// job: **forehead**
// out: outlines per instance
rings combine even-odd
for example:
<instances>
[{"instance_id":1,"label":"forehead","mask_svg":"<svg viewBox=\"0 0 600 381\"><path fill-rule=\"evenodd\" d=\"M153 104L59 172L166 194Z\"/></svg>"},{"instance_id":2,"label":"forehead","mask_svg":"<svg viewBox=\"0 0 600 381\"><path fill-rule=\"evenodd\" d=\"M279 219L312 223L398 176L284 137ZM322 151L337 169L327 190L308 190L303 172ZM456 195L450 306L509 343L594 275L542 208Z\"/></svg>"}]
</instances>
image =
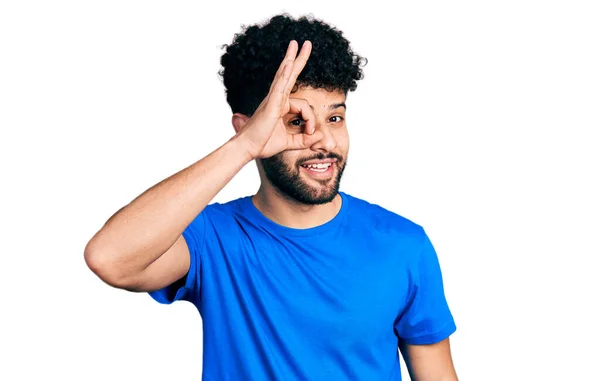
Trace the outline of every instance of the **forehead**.
<instances>
[{"instance_id":1,"label":"forehead","mask_svg":"<svg viewBox=\"0 0 600 381\"><path fill-rule=\"evenodd\" d=\"M296 91L290 94L290 98L298 98L307 100L310 105L316 110L322 108L329 108L330 105L338 103L344 103L346 100L346 95L340 90L331 91L321 88L316 88L299 86Z\"/></svg>"}]
</instances>

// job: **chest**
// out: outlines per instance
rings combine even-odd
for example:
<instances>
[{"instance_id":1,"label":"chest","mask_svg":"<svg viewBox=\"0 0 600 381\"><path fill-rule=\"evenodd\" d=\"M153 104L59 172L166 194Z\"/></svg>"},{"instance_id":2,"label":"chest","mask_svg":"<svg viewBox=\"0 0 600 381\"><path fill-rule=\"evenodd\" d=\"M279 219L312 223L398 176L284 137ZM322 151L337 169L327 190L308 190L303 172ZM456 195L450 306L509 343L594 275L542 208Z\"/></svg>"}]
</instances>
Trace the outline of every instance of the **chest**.
<instances>
[{"instance_id":1,"label":"chest","mask_svg":"<svg viewBox=\"0 0 600 381\"><path fill-rule=\"evenodd\" d=\"M216 292L229 295L223 307L229 311L249 315L244 318L249 321L261 320L260 324L264 326L302 327L302 331L316 337L320 335L348 336L350 331L356 338L392 331L393 324L406 299L410 281L403 253L382 241L368 237L354 237L350 240L337 240L325 237L313 240L287 239L275 237L262 236L229 249L208 254L205 273L207 278L205 284Z\"/></svg>"}]
</instances>

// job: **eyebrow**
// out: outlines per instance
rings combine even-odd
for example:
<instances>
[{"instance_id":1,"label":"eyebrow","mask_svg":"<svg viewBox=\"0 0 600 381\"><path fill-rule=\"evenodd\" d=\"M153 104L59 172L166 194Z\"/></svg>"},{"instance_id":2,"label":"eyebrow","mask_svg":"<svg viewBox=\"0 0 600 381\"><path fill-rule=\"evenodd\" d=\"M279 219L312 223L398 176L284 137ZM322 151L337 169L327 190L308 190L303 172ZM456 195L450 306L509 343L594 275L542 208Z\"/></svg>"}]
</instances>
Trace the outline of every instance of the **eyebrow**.
<instances>
[{"instance_id":1,"label":"eyebrow","mask_svg":"<svg viewBox=\"0 0 600 381\"><path fill-rule=\"evenodd\" d=\"M339 103L336 103L332 104L329 106L329 110L334 110L340 107L344 107L342 108L347 109L346 104L343 102ZM314 108L311 104L310 106L312 110L313 109L314 111Z\"/></svg>"},{"instance_id":2,"label":"eyebrow","mask_svg":"<svg viewBox=\"0 0 600 381\"><path fill-rule=\"evenodd\" d=\"M334 110L340 107L344 107L342 108L347 109L346 104L343 102L339 103L335 103L330 105L330 110Z\"/></svg>"}]
</instances>

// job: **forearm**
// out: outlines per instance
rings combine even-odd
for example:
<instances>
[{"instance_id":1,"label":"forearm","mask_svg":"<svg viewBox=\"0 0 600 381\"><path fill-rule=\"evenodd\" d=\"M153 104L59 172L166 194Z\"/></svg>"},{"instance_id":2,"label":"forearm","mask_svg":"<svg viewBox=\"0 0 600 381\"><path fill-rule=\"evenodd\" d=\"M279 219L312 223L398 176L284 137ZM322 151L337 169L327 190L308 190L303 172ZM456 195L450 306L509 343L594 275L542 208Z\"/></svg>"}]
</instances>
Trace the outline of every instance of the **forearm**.
<instances>
[{"instance_id":1,"label":"forearm","mask_svg":"<svg viewBox=\"0 0 600 381\"><path fill-rule=\"evenodd\" d=\"M135 273L144 269L169 249L178 238L186 227L208 204L227 183L252 159L243 143L237 139L232 139L204 158L153 186L113 215L88 243L85 250L86 260L100 266L106 266L128 272Z\"/></svg>"}]
</instances>

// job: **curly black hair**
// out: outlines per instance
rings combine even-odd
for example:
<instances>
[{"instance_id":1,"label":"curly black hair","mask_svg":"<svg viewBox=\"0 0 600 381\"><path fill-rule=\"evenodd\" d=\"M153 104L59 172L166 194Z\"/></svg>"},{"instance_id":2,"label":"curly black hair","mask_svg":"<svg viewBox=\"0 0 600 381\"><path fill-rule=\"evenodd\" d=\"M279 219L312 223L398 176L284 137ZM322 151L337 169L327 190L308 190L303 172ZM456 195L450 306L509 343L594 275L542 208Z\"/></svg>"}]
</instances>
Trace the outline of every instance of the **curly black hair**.
<instances>
[{"instance_id":1,"label":"curly black hair","mask_svg":"<svg viewBox=\"0 0 600 381\"><path fill-rule=\"evenodd\" d=\"M296 80L296 86L307 86L326 89L330 91L337 90L346 93L356 90L358 81L364 77L362 68L367 62L366 58L359 56L353 52L348 41L341 31L330 25L309 15L305 15L295 19L286 13L271 17L266 23L249 26L242 26L242 32L235 34L233 41L230 45L222 45L226 50L220 60L222 68L219 72L225 87L227 101L233 112L251 116L268 93L272 80L284 56L290 41L295 39L301 47L305 40L310 40L313 46L308 62Z\"/></svg>"}]
</instances>

